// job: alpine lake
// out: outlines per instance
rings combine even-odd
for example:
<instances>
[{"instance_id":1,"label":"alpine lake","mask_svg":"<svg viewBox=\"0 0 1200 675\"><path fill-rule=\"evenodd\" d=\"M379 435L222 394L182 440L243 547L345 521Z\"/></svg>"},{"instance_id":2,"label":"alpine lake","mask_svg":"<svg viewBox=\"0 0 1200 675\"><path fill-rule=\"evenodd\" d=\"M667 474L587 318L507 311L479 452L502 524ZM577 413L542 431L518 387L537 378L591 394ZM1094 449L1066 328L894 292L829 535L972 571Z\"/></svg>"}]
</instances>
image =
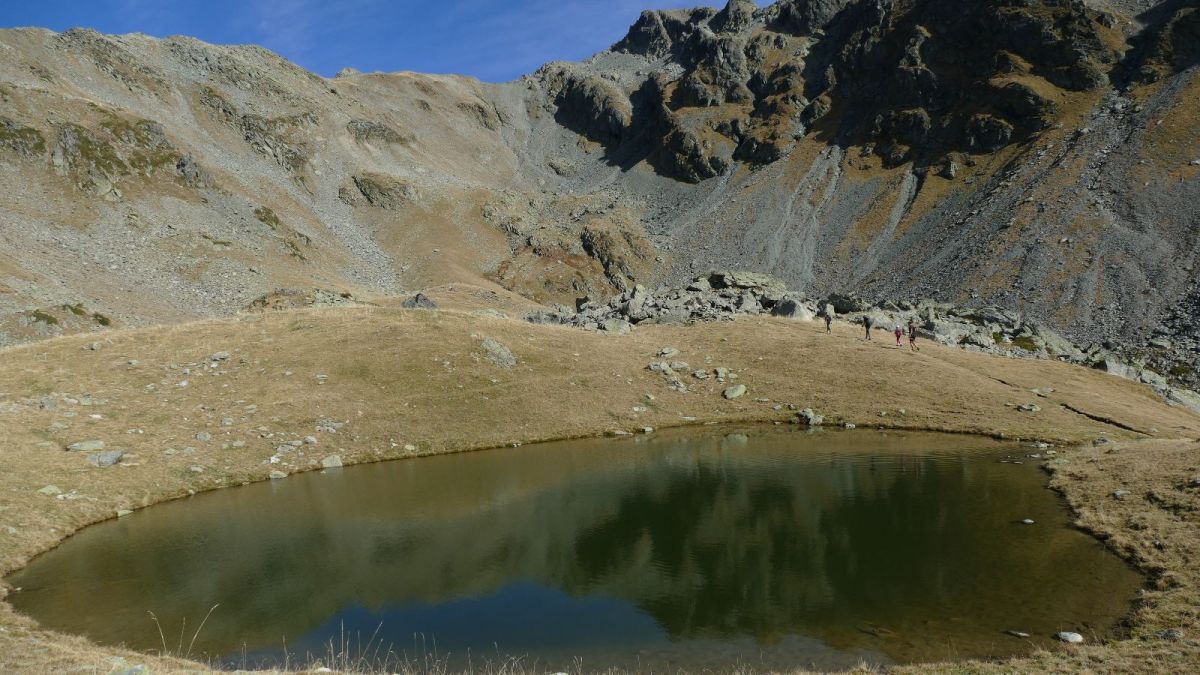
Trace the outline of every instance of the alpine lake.
<instances>
[{"instance_id":1,"label":"alpine lake","mask_svg":"<svg viewBox=\"0 0 1200 675\"><path fill-rule=\"evenodd\" d=\"M871 431L805 431L780 427L702 427L627 438L576 440L319 471L169 502L85 529L10 577L12 605L49 628L148 652L171 651L229 669L348 662L367 668L426 670L501 669L583 672L601 670L783 670L1008 657L1051 645L1056 631L1075 631L1092 641L1116 636L1143 579L1093 538L1070 527L1071 516L1026 445L967 436Z\"/></svg>"}]
</instances>

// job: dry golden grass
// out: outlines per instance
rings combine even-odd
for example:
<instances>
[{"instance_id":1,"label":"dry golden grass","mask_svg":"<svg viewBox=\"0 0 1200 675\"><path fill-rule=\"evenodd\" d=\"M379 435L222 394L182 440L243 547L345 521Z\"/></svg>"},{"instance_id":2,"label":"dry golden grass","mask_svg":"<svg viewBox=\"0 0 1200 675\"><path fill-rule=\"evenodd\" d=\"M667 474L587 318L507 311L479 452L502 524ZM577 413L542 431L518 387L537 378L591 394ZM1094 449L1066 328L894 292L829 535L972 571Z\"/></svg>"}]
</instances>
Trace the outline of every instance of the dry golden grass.
<instances>
[{"instance_id":1,"label":"dry golden grass","mask_svg":"<svg viewBox=\"0 0 1200 675\"><path fill-rule=\"evenodd\" d=\"M324 455L337 454L349 464L651 427L738 421L789 422L788 404L816 408L832 423L950 431L1086 444L1103 434L1120 441L1118 453L1085 447L1063 450L1053 464L1054 482L1080 513L1080 522L1149 572L1152 585L1132 619L1131 638L1106 646L1066 648L1008 664L947 664L947 672L986 670L1183 670L1200 664L1194 640L1200 566L1195 559L1199 494L1185 484L1200 462L1200 417L1161 404L1148 389L1113 376L1056 363L1002 359L926 344L918 354L859 339L857 329L842 325L830 336L816 324L764 318L698 326L649 326L621 338L472 314L490 298L487 291L458 288L433 295L459 310L407 311L385 306L266 313L192 324L106 333L99 350L84 349L96 336L61 338L0 351L0 462L0 573L12 571L73 532L117 513L201 491L265 479L273 469L295 472L314 468ZM200 664L135 654L44 631L0 601L0 672L109 672L114 655L159 671L203 669ZM750 390L746 397L726 402L721 384L689 378L690 393L670 392L662 376L645 369L663 346L674 346L694 368L729 367ZM64 445L95 438L127 453L121 465L99 470ZM508 370L487 361L480 345L486 335L509 346L520 362ZM311 435L321 440L269 464L279 445ZM1185 630L1183 642L1159 641L1152 633L1167 626ZM347 423L335 434L314 431L323 418ZM1107 496L1124 480L1133 495L1121 502ZM62 499L37 493L51 483L75 499ZM210 368L210 354L229 351L230 358ZM40 409L39 400L50 395L59 401L55 409ZM1042 412L1023 413L1015 405L1037 402Z\"/></svg>"}]
</instances>

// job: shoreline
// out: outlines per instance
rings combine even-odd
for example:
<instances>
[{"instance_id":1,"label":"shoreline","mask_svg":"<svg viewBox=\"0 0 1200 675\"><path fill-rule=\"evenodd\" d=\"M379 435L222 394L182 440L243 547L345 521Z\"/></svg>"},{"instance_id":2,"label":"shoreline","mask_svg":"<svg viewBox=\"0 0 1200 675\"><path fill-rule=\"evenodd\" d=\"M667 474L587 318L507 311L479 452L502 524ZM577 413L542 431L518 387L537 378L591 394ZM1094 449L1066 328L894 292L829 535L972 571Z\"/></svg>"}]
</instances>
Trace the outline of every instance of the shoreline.
<instances>
[{"instance_id":1,"label":"shoreline","mask_svg":"<svg viewBox=\"0 0 1200 675\"><path fill-rule=\"evenodd\" d=\"M503 378L515 380L517 385L545 387L550 392L561 386L562 382L543 382L548 379L608 379L611 374L616 388L585 392L580 401L592 401L591 409L573 408L572 401L550 402L550 398L532 397L552 410L524 409L531 423L515 424L512 420L478 419L478 425L460 419L463 425L437 438L435 432L441 425L435 422L424 427L425 433L389 443L381 452L369 445L385 445L396 427L402 427L413 420L406 414L397 414L392 420L390 434L387 426L363 431L363 435L346 442L341 436L332 435L340 460L347 466L459 452L476 452L516 444L522 445L575 438L601 437L616 429L628 430L651 425L656 430L677 430L712 425L785 423L795 416L784 401L800 407L812 407L838 421L855 423L859 429L881 428L882 430L960 433L1028 443L1035 439L1061 444L1074 441L1074 446L1060 448L1057 456L1041 465L1048 472L1048 488L1055 489L1065 499L1076 525L1104 543L1146 576L1147 586L1154 590L1147 594L1170 592L1172 588L1162 589L1163 566L1154 564L1139 542L1130 540L1126 528L1114 527L1106 518L1104 495L1077 475L1090 476L1103 460L1101 452L1120 448L1126 459L1141 449L1164 450L1200 461L1200 418L1153 401L1135 388L1135 384L1118 381L1113 376L1057 364L1030 362L1015 365L1010 361L931 346L921 360L948 372L961 375L961 370L998 367L1000 370L1022 371L1007 379L1015 382L1031 376L1036 381L1054 379L1063 404L1078 406L1087 389L1104 386L1120 405L1136 407L1136 415L1111 419L1132 421L1143 428L1173 427L1175 438L1127 440L1130 434L1087 418L1048 406L1046 412L1053 412L1055 420L1030 426L1028 432L1023 424L1033 416L999 407L996 418L985 420L961 410L958 414L945 410L943 400L968 394L972 399L985 398L993 410L997 402L1011 397L1010 391L983 391L967 382L966 392L953 385L964 385L945 378L947 373L929 373L943 376L938 387L944 387L927 399L907 402L902 416L889 396L876 393L863 394L860 382L838 382L829 392L800 392L796 386L799 377L790 377L767 384L763 381L776 369L786 370L788 375L806 376L806 382L812 382L811 376L820 374L807 371L816 367L814 358L801 363L773 360L764 367L759 365L765 357L746 358L739 354L720 354L723 361L739 371L739 382L750 385L751 393L744 397L769 397L771 405L742 400L723 401L712 383L691 383L697 389L681 395L663 388L661 377L644 369L659 345L674 344L682 348L684 356L727 349L732 336L744 331L748 323L759 331L773 335L751 336L742 339L751 344L738 345L739 352L772 346L771 336L801 341L819 350L823 345L836 347L851 354L830 354L830 357L864 356L884 360L889 367L906 368L906 354L849 340L844 329L832 337L824 336L824 329L785 320L760 319L715 325L657 327L636 332L632 336L613 338L556 327L536 327L511 321L487 320L446 311L424 315L379 309L305 310L176 327L150 328L106 336L110 341L99 352L84 350L85 356L94 357L129 345L138 345L145 337L163 338L163 332L195 349L198 334L204 334L201 344L213 343L210 332L224 330L228 336L241 332L248 326L263 328L263 333L277 336L289 326L312 321L318 327L331 329L336 340L338 325L352 317L363 319L373 329L378 322L408 328L408 347L420 343L433 352L446 345L438 336L449 338L456 346L477 347L480 330L511 346L519 361L513 370L493 367L486 359L465 359L472 371L482 370L483 377L472 377L477 391L489 391ZM116 509L102 510L106 504L132 506L134 510L199 493L268 479L273 464L260 464L264 453L269 454L276 438L273 424L254 448L216 451L213 454L235 454L240 462L232 462L219 482L197 483L196 480L206 472L194 472L194 476L180 475L173 456L150 455L144 446L131 448L133 460L108 469L76 469L78 462L66 462L62 460L79 460L58 448L51 457L61 462L59 467L43 467L36 460L23 465L9 477L21 479L29 493L29 480L65 483L74 476L92 474L105 477L112 471L134 473L129 484L143 493L136 503L126 495L108 497L105 503L85 511L74 507L83 501L36 495L41 501L25 498L23 504L12 504L0 497L0 518L9 518L15 505L19 512L44 509L48 499L56 510L60 504L68 513L42 519L47 524L54 523L53 531L12 548L9 540L0 540L0 568L6 576L84 528L116 517ZM116 654L130 663L146 663L153 670L206 668L203 664L183 662L173 658L138 654L98 646L76 636L64 636L44 631L1 599L9 592L5 589L0 597L0 653L12 654L0 658L0 664L21 672L48 672L68 663L95 668L98 661ZM1146 632L1155 629L1153 617L1146 616L1146 597L1138 599L1138 606L1130 608L1130 639L1117 642L1118 647L1079 646L1041 653L1014 662L958 662L949 664L920 664L907 667L926 671L934 668L954 670L1041 666L1053 663L1065 668L1081 667L1076 658L1097 651L1119 652L1121 644L1129 652ZM41 343L7 349L0 375L29 365L29 357L41 352L47 359L52 352L64 354L80 349L91 336L56 338L55 344ZM584 352L579 343L608 352L614 362L582 372L579 368L552 368L553 360L538 357L561 355L565 344L572 355ZM38 639L40 642L58 645L51 651L63 652L54 659L19 653L19 637ZM510 418L529 397L521 397L520 387L506 390L507 395L493 407ZM144 433L130 435L141 442L147 435L154 435L156 443L176 446L186 441L178 434L158 433L147 424ZM351 366L340 374L331 372L328 381L333 384L353 372L372 386L375 372L360 372ZM305 392L319 392L321 409L345 392L305 387ZM466 400L446 401L440 414L459 414L468 409ZM141 413L153 409L142 402L125 401L127 415L145 419ZM385 377L382 387L398 385L410 387L414 377ZM279 365L277 355L256 362L243 356L241 366L263 365L263 361L271 360L271 368L299 366ZM176 409L188 410L196 403L191 397L200 384L181 397ZM10 415L0 416L0 425L19 437L29 432L10 425ZM1105 433L1117 442L1103 446L1102 451L1087 444ZM857 394L869 400L837 405L840 401L826 398ZM327 359L338 359L337 350L320 353L326 360L320 364L336 372L336 365ZM17 413L45 421L47 410L18 410ZM435 383L442 377L438 367L423 373L426 382ZM1188 664L1200 663L1200 650L1190 647L1186 651ZM252 382L239 384L239 388L266 386L262 391L275 393L275 386ZM353 415L341 415L353 429L365 415L360 409L356 420ZM286 396L272 413L298 406ZM168 356L176 356L187 347L177 343L165 350ZM621 412L634 400L633 408L647 408L646 413ZM255 346L270 349L277 337L273 337ZM892 412L886 418L870 412L877 408ZM64 375L76 376L72 369L86 364L70 364ZM1089 466L1077 466L1076 457L1093 461ZM868 384L878 384L870 375L857 376ZM291 473L321 468L299 465ZM393 401L391 413L415 405L412 401L398 409ZM1083 391L1067 391L1065 388L1084 383ZM1187 576L1200 578L1200 570L1186 570ZM1120 501L1120 507L1135 505L1135 500ZM97 380L98 389L114 383ZM149 396L145 402L161 402L158 396ZM636 381L633 394L623 391ZM455 353L456 359L463 359L463 349ZM609 366L617 366L615 373L607 373ZM154 489L147 489L148 481L154 481ZM784 406L782 410L774 410L774 404ZM256 428L248 424L253 438ZM440 389L442 394L451 394L449 389ZM345 412L357 406L339 408ZM1113 660L1123 656L1112 653ZM526 365L529 372L519 372ZM45 472L39 479L34 474ZM436 406L431 415L438 415ZM565 419L561 415L576 415Z\"/></svg>"}]
</instances>

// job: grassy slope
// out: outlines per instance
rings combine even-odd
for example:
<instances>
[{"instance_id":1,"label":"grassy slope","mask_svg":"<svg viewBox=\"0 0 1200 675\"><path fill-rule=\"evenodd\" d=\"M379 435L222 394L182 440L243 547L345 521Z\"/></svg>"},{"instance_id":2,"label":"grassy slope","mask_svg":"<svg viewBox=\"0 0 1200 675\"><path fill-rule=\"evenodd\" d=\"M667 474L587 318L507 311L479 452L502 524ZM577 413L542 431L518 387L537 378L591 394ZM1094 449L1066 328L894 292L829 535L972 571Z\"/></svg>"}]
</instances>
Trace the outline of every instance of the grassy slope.
<instances>
[{"instance_id":1,"label":"grassy slope","mask_svg":"<svg viewBox=\"0 0 1200 675\"><path fill-rule=\"evenodd\" d=\"M1185 484L1200 462L1200 418L1160 404L1147 389L1108 375L1060 364L1000 359L927 344L919 355L889 347L886 335L868 344L849 326L828 335L815 324L756 318L694 327L652 326L619 338L450 310L428 312L372 307L297 311L107 334L99 350L84 349L95 337L67 337L5 350L0 359L0 427L6 440L0 451L0 573L10 571L81 527L132 509L198 491L264 479L271 470L299 471L335 452L348 464L571 436L714 421L788 421L791 413L772 409L780 403L814 408L834 421L1036 438L1064 443L1089 442L1103 433L1121 441L1118 452L1088 447L1065 449L1052 463L1054 481L1080 512L1080 521L1152 573L1152 586L1134 617L1133 638L1108 647L1072 648L1008 665L970 664L961 668L1179 669L1200 664L1196 643L1153 640L1154 631L1171 626L1195 633L1200 567L1192 558L1200 536L1200 495ZM0 601L0 671L51 671L78 668L107 671L113 650L43 631ZM695 368L729 367L750 390L744 398L725 402L719 383L685 378L695 391L677 394L645 366L668 344ZM128 453L122 465L98 470L64 445L95 438ZM508 345L520 361L509 370L487 361L480 343L486 335ZM279 444L311 435L321 442L287 454L281 464L267 464ZM132 660L164 671L187 664L126 654ZM1155 435L1155 441L1070 410L1062 405ZM49 483L82 498L65 500L36 493ZM336 435L314 430L321 418L348 422ZM231 352L231 359L209 369L207 357L217 351ZM1122 502L1108 496L1119 484L1133 493ZM57 409L41 410L37 401L55 393ZM1018 412L1014 405L1036 402L1039 413ZM90 407L61 401L91 396ZM213 435L207 443L195 439L200 431ZM1030 389L1055 390L1040 397Z\"/></svg>"}]
</instances>

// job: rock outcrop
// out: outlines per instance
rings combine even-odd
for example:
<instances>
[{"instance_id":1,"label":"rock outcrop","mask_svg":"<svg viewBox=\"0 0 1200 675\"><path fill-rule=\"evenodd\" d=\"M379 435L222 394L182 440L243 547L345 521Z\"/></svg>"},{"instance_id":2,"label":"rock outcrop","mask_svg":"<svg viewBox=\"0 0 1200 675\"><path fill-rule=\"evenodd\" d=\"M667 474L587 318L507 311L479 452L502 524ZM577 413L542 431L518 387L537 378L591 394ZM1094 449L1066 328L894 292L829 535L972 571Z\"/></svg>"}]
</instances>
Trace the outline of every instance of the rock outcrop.
<instances>
[{"instance_id":1,"label":"rock outcrop","mask_svg":"<svg viewBox=\"0 0 1200 675\"><path fill-rule=\"evenodd\" d=\"M956 0L910 0L887 5L854 0L784 1L762 10L749 0L731 0L722 11L646 12L612 51L671 61L679 77L656 72L623 92L607 81L575 72L565 79L560 69L542 75L565 125L609 146L610 153L627 155L635 144L663 174L694 183L729 171L735 159L759 166L780 160L794 148L795 141L821 127L844 142L866 144L890 166L914 160L923 166L941 165L955 152L993 153L1030 137L1056 121L1058 91L1088 91L1105 85L1119 56L1108 44L1098 13L1069 0L961 3ZM637 103L626 105L626 94Z\"/></svg>"}]
</instances>

